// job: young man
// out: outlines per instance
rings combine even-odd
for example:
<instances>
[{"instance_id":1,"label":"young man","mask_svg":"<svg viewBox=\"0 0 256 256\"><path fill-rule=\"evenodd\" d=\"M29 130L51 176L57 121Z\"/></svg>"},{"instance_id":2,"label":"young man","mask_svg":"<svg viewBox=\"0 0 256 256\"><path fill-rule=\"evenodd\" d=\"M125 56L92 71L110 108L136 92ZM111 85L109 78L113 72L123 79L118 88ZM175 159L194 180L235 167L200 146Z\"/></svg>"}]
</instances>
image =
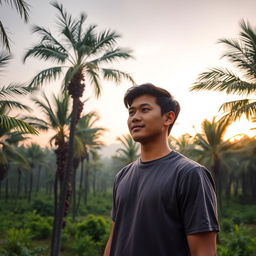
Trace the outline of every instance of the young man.
<instances>
[{"instance_id":1,"label":"young man","mask_svg":"<svg viewBox=\"0 0 256 256\"><path fill-rule=\"evenodd\" d=\"M172 97L168 91L150 84L144 84L129 89L124 98L124 102L129 111L128 124L129 130L133 139L141 144L141 155L139 159L125 167L118 173L115 179L113 191L113 204L112 215L113 225L109 240L106 246L104 256L216 256L216 234L219 230L217 215L216 199L213 180L208 170L204 167L169 148L167 138L180 110L179 103Z\"/></svg>"}]
</instances>

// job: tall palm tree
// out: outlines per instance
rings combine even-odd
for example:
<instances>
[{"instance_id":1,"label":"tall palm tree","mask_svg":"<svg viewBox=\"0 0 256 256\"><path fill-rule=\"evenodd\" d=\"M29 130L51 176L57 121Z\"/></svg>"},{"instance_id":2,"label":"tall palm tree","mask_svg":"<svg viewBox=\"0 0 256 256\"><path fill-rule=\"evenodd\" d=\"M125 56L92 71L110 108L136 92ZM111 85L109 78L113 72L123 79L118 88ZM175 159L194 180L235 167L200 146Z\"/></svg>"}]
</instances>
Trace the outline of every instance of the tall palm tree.
<instances>
[{"instance_id":1,"label":"tall palm tree","mask_svg":"<svg viewBox=\"0 0 256 256\"><path fill-rule=\"evenodd\" d=\"M0 125L3 129L10 130L15 129L13 130L21 131L26 133L37 134L37 131L31 126L25 122L16 118L12 117L8 115L10 111L14 108L23 110L27 110L31 109L27 106L13 99L17 96L29 94L28 93L32 90L26 86L17 84L10 84L6 86L1 86L0 91ZM3 69L11 58L12 57L8 54L4 53L0 53L0 71L4 70Z\"/></svg>"},{"instance_id":2,"label":"tall palm tree","mask_svg":"<svg viewBox=\"0 0 256 256\"><path fill-rule=\"evenodd\" d=\"M68 137L68 127L70 123L70 102L69 98L67 94L61 94L57 96L54 95L51 100L47 96L44 92L41 99L35 97L33 100L42 112L44 115L43 119L35 117L30 117L26 119L29 123L41 130L53 130L55 133L50 140L51 146L55 145L55 150L57 169L55 173L54 188L55 210L55 215L58 200L57 197L59 189L58 188L63 182L65 164L67 155L68 145L67 141Z\"/></svg>"},{"instance_id":3,"label":"tall palm tree","mask_svg":"<svg viewBox=\"0 0 256 256\"><path fill-rule=\"evenodd\" d=\"M26 159L28 162L30 166L29 179L28 201L29 202L31 202L32 197L32 193L34 185L34 173L36 169L45 164L46 158L45 160L45 155L43 150L38 144L32 143L30 146L26 147L24 151Z\"/></svg>"},{"instance_id":4,"label":"tall palm tree","mask_svg":"<svg viewBox=\"0 0 256 256\"><path fill-rule=\"evenodd\" d=\"M92 111L82 116L77 125L76 130L77 130L75 140L75 151L74 166L73 187L74 191L73 198L73 215L74 217L79 208L82 190L82 185L84 170L81 168L79 190L78 201L76 205L75 181L76 171L79 163L81 163L81 167L85 167L84 166L84 160L87 160L87 165L85 171L85 202L87 202L87 198L89 183L88 181L89 177L89 162L91 158L93 159L96 155L97 150L99 150L103 143L100 138L105 129L101 127L95 127L95 123L99 120L99 118L96 112Z\"/></svg>"},{"instance_id":5,"label":"tall palm tree","mask_svg":"<svg viewBox=\"0 0 256 256\"><path fill-rule=\"evenodd\" d=\"M24 132L13 131L13 129L8 128L4 126L0 126L0 186L2 181L6 178L6 200L8 197L8 173L10 166L19 163L20 166L28 166L26 159L20 153L17 149L17 145L22 141L26 139L25 134ZM0 114L2 110L3 112L3 108L4 107L0 108Z\"/></svg>"},{"instance_id":6,"label":"tall palm tree","mask_svg":"<svg viewBox=\"0 0 256 256\"><path fill-rule=\"evenodd\" d=\"M224 140L224 136L227 129L231 122L227 119L222 119L217 122L215 116L212 121L205 119L202 123L202 132L195 135L195 145L193 151L197 156L196 160L201 163L205 165L209 168L212 173L216 186L217 194L220 195L220 187L221 189L220 180L220 173L224 166L225 159L222 154L232 148L232 143L229 142L229 140Z\"/></svg>"},{"instance_id":7,"label":"tall palm tree","mask_svg":"<svg viewBox=\"0 0 256 256\"><path fill-rule=\"evenodd\" d=\"M22 19L25 23L27 23L29 18L29 5L26 1L22 0L0 0L0 5L4 4L3 3L3 2L15 8ZM10 52L11 49L8 35L1 20L0 21L0 34L1 40L5 48Z\"/></svg>"},{"instance_id":8,"label":"tall palm tree","mask_svg":"<svg viewBox=\"0 0 256 256\"><path fill-rule=\"evenodd\" d=\"M193 158L196 156L193 156L193 150L195 146L194 142L194 138L189 134L184 134L177 138L170 136L168 138L168 143L170 147L171 148L183 154L188 157Z\"/></svg>"},{"instance_id":9,"label":"tall palm tree","mask_svg":"<svg viewBox=\"0 0 256 256\"><path fill-rule=\"evenodd\" d=\"M221 56L228 59L238 70L238 74L228 69L222 68L212 68L207 71L200 74L197 80L191 88L191 90L207 90L222 91L228 94L235 94L241 96L254 96L256 92L256 30L252 28L248 22L241 21L240 25L241 29L240 36L240 40L230 39L222 39L218 41L227 47L227 51ZM226 117L232 118L235 120L245 114L248 120L256 116L256 103L255 99L250 99L246 98L227 102L221 105L220 110L224 110L227 114Z\"/></svg>"},{"instance_id":10,"label":"tall palm tree","mask_svg":"<svg viewBox=\"0 0 256 256\"><path fill-rule=\"evenodd\" d=\"M122 147L117 150L118 155L116 156L120 161L121 159L122 163L127 164L132 162L138 158L138 156L139 144L135 142L131 136L132 135L127 134L117 138L118 141L121 142Z\"/></svg>"},{"instance_id":11,"label":"tall palm tree","mask_svg":"<svg viewBox=\"0 0 256 256\"><path fill-rule=\"evenodd\" d=\"M129 50L116 47L117 40L120 36L116 33L109 30L97 34L95 25L90 25L84 30L83 26L86 19L86 15L82 13L78 19L74 18L64 10L63 5L55 2L51 4L58 10L58 18L57 25L60 31L61 40L57 40L50 31L42 27L34 26L33 32L38 34L41 38L40 43L28 50L24 57L24 61L29 57L33 56L40 59L53 61L59 65L45 69L35 76L30 85L32 87L37 86L49 81L59 78L62 73L65 72L63 83L63 89L68 91L69 95L73 98L72 115L71 120L69 140L68 157L67 161L64 181L60 200L59 211L59 216L57 224L58 228L54 236L55 238L53 255L59 255L60 245L60 235L67 191L73 159L73 147L74 143L75 127L79 119L83 108L83 104L80 99L83 93L85 87L84 80L93 85L97 96L99 96L101 91L101 86L100 82L101 78L112 80L118 83L124 78L133 81L130 75L117 69L109 68L109 64L121 59L127 59L131 58L131 51ZM104 68L103 64L107 64Z\"/></svg>"}]
</instances>

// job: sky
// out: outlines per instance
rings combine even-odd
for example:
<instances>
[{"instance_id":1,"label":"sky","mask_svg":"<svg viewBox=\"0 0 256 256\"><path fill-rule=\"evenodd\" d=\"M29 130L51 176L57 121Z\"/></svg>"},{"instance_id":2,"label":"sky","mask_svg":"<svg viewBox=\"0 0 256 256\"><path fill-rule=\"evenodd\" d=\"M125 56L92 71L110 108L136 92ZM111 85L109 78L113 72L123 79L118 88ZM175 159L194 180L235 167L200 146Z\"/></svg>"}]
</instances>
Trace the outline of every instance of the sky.
<instances>
[{"instance_id":1,"label":"sky","mask_svg":"<svg viewBox=\"0 0 256 256\"><path fill-rule=\"evenodd\" d=\"M149 82L169 90L180 103L181 107L181 112L172 131L173 136L178 137L185 133L195 134L200 131L202 121L206 118L211 120L215 115L220 116L218 112L220 105L224 102L239 98L235 96L228 96L222 93L205 91L201 92L190 92L189 89L196 80L199 74L211 67L232 67L228 62L220 58L225 49L222 45L216 43L219 38L237 38L240 30L239 23L242 19L249 21L252 26L256 28L256 18L255 13L256 1L250 0L207 0L181 1L165 0L132 0L128 1L120 0L95 0L91 1L85 0L64 0L59 2L63 4L65 9L75 17L84 11L88 16L86 24L97 24L99 31L110 29L120 33L122 37L118 42L119 46L129 48L133 50L134 59L117 63L112 66L118 68L131 74L138 84ZM50 67L53 63L29 59L23 64L22 59L27 49L31 47L38 42L38 37L31 32L32 25L39 25L48 28L56 35L56 9L50 5L50 1L43 0L27 1L31 6L29 24L24 24L18 16L15 10L6 5L0 6L0 18L2 22L8 29L12 44L13 59L1 76L1 85L5 85L11 82L28 82L43 68ZM103 139L106 144L116 143L116 138L128 132L126 122L128 115L123 103L123 97L127 89L132 85L124 80L118 87L114 83L103 81L102 96L96 100L90 84L86 82L86 88L83 99L89 98L84 107L84 113L94 110L98 112L100 120L96 125L109 129L105 133ZM246 133L252 136L253 132L249 130L253 125L244 120L231 126L225 138L229 138L239 133ZM61 80L44 86L44 90L50 95L59 91ZM43 134L37 139L42 144L46 143L47 134ZM36 116L41 116L40 112L29 102Z\"/></svg>"}]
</instances>

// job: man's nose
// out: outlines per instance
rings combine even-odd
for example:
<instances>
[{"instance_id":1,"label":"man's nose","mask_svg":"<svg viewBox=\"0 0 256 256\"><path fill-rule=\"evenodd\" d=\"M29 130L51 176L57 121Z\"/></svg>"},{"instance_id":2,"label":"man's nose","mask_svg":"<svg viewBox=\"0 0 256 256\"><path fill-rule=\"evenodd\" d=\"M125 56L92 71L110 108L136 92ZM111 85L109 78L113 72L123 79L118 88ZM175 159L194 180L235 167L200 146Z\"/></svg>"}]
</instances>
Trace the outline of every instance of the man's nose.
<instances>
[{"instance_id":1,"label":"man's nose","mask_svg":"<svg viewBox=\"0 0 256 256\"><path fill-rule=\"evenodd\" d=\"M139 111L136 111L132 117L132 122L140 121L141 120L141 116Z\"/></svg>"}]
</instances>

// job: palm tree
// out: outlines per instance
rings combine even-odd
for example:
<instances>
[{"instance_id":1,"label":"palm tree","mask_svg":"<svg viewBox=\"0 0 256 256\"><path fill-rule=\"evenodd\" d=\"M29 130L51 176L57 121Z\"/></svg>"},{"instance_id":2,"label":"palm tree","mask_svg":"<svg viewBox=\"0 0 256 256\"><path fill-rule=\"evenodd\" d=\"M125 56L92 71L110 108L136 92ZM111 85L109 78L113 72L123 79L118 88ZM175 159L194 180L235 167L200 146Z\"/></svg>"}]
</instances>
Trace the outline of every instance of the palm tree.
<instances>
[{"instance_id":1,"label":"palm tree","mask_svg":"<svg viewBox=\"0 0 256 256\"><path fill-rule=\"evenodd\" d=\"M45 60L51 60L60 65L45 69L35 76L30 85L31 87L35 87L56 79L64 72L63 89L68 91L69 95L73 98L72 115L71 120L69 141L68 156L65 172L65 176L61 195L59 209L59 216L57 224L58 227L56 233L54 233L55 240L54 251L51 255L59 255L60 245L60 236L63 216L67 191L73 159L73 147L74 143L75 127L79 119L83 108L83 104L80 100L85 87L84 83L85 79L89 84L93 85L97 96L99 96L101 91L101 86L100 82L101 78L112 80L118 83L124 78L133 81L130 75L117 69L109 68L109 64L121 59L127 59L131 58L131 51L126 49L115 47L120 36L116 33L109 30L104 31L101 33L97 33L95 24L90 26L84 31L83 26L86 19L86 14L81 14L79 18L75 19L63 9L64 6L55 2L51 4L57 9L59 14L57 25L60 30L60 34L63 40L57 40L47 29L34 25L33 32L38 34L41 38L39 44L33 47L25 53L24 61L29 57L33 56ZM104 63L108 65L103 67Z\"/></svg>"},{"instance_id":2,"label":"palm tree","mask_svg":"<svg viewBox=\"0 0 256 256\"><path fill-rule=\"evenodd\" d=\"M26 86L17 84L9 84L9 85L1 87L0 90L0 127L1 127L6 130L12 130L12 129L26 133L37 134L37 131L31 126L25 122L16 118L12 117L8 115L10 111L14 108L24 110L29 110L30 108L23 104L19 102L14 100L14 96L26 95L32 90ZM0 72L6 66L11 57L9 54L4 53L0 53Z\"/></svg>"},{"instance_id":3,"label":"palm tree","mask_svg":"<svg viewBox=\"0 0 256 256\"><path fill-rule=\"evenodd\" d=\"M27 2L23 0L1 0L0 3L1 6L3 3L4 2L12 7L14 7L17 11L20 16L25 23L27 23L29 18L29 13L28 15L29 10L29 6ZM5 48L10 52L10 44L9 40L8 35L1 20L0 21L0 34L1 40Z\"/></svg>"},{"instance_id":4,"label":"palm tree","mask_svg":"<svg viewBox=\"0 0 256 256\"><path fill-rule=\"evenodd\" d=\"M68 127L70 123L70 102L69 98L67 94L61 94L57 96L53 96L51 101L43 92L42 99L34 98L33 100L39 108L44 114L44 119L40 119L36 117L30 117L26 119L29 123L41 130L53 130L55 133L53 137L50 140L51 145L56 147L54 151L56 156L57 171L55 172L54 187L55 215L57 207L59 186L63 183L64 171L66 160L68 147L67 138L68 131Z\"/></svg>"},{"instance_id":5,"label":"palm tree","mask_svg":"<svg viewBox=\"0 0 256 256\"><path fill-rule=\"evenodd\" d=\"M251 27L249 23L241 21L240 25L241 29L240 36L240 40L228 39L222 39L218 41L227 47L227 51L221 56L228 59L238 69L239 75L229 69L221 68L212 68L207 71L200 74L197 80L191 88L191 90L207 90L222 91L228 94L235 94L241 96L255 95L256 89L256 30ZM246 115L247 120L256 116L256 100L246 98L227 102L221 105L220 110L224 110L226 112L226 116L235 120L241 117L242 115Z\"/></svg>"},{"instance_id":6,"label":"palm tree","mask_svg":"<svg viewBox=\"0 0 256 256\"><path fill-rule=\"evenodd\" d=\"M10 129L3 126L0 126L0 184L6 177L6 198L8 198L8 172L11 164L15 166L18 162L20 164L19 165L24 167L25 166L28 170L28 164L25 158L18 152L17 147L18 143L26 139L25 134L24 132L13 131ZM1 110L0 108L0 112L1 114Z\"/></svg>"},{"instance_id":7,"label":"palm tree","mask_svg":"<svg viewBox=\"0 0 256 256\"><path fill-rule=\"evenodd\" d=\"M229 140L225 141L224 138L225 133L231 122L227 119L222 119L217 122L215 116L210 123L210 121L206 119L202 122L202 133L196 134L195 139L195 146L193 151L197 156L196 160L201 163L205 165L209 168L212 173L213 177L215 181L217 193L220 197L221 188L220 179L221 170L223 170L225 162L225 158L223 157L223 153L224 153L231 149L233 145Z\"/></svg>"},{"instance_id":8,"label":"palm tree","mask_svg":"<svg viewBox=\"0 0 256 256\"><path fill-rule=\"evenodd\" d=\"M121 141L122 147L117 150L118 155L115 157L118 158L125 165L132 162L138 158L138 156L139 144L135 142L131 136L132 135L127 134L117 138L117 139L120 143Z\"/></svg>"},{"instance_id":9,"label":"palm tree","mask_svg":"<svg viewBox=\"0 0 256 256\"><path fill-rule=\"evenodd\" d=\"M73 219L78 210L80 203L82 188L83 174L84 160L87 160L87 165L85 171L85 194L84 192L85 204L87 201L88 190L89 184L89 161L91 157L94 161L94 158L97 154L97 150L99 150L103 143L100 138L105 129L101 127L95 127L95 123L99 120L99 118L96 112L90 112L82 117L77 124L75 140L75 150L74 165L73 188L74 192L73 193ZM76 175L76 170L79 164L81 162L81 168L80 179L78 201L76 205L75 183Z\"/></svg>"},{"instance_id":10,"label":"palm tree","mask_svg":"<svg viewBox=\"0 0 256 256\"><path fill-rule=\"evenodd\" d=\"M193 137L189 134L182 134L178 139L172 136L170 136L168 137L168 141L169 147L175 150L176 150L181 153L188 157L193 158L194 158L193 154L193 150L195 146Z\"/></svg>"},{"instance_id":11,"label":"palm tree","mask_svg":"<svg viewBox=\"0 0 256 256\"><path fill-rule=\"evenodd\" d=\"M33 188L34 186L34 173L36 169L36 168L40 168L40 166L44 165L46 160L45 157L44 151L42 149L38 144L33 143L28 147L26 147L24 151L26 159L28 162L30 167L29 178L29 183L28 198L28 202L31 202ZM40 176L38 172L38 174L38 179Z\"/></svg>"}]
</instances>

